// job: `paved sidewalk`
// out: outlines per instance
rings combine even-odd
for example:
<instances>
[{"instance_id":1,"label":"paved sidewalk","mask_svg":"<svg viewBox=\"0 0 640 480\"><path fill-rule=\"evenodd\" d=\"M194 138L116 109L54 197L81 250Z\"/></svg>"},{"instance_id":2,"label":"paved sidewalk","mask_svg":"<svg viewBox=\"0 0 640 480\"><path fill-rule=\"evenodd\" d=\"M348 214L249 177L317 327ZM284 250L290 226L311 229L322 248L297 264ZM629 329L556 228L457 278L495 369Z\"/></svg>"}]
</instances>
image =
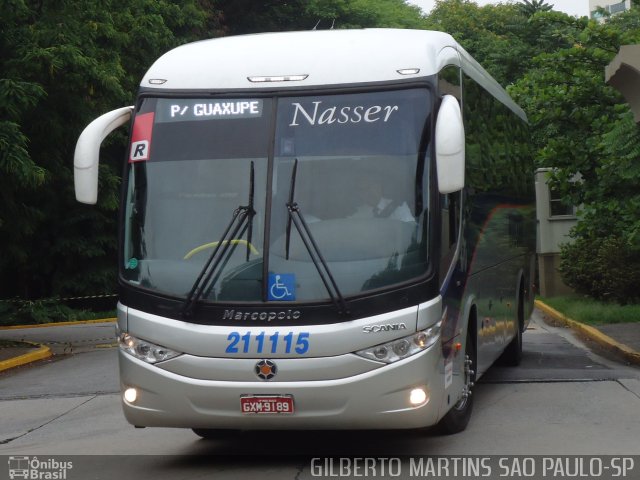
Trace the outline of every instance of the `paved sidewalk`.
<instances>
[{"instance_id":1,"label":"paved sidewalk","mask_svg":"<svg viewBox=\"0 0 640 480\"><path fill-rule=\"evenodd\" d=\"M640 366L640 321L635 323L625 323L604 325L596 327L580 323L569 318L547 305L537 299L535 303L537 308L541 310L545 316L566 327L572 329L588 340L597 344L601 347L625 361L626 363Z\"/></svg>"},{"instance_id":2,"label":"paved sidewalk","mask_svg":"<svg viewBox=\"0 0 640 480\"><path fill-rule=\"evenodd\" d=\"M0 343L0 372L19 366L31 363L48 358L52 355L51 351L48 346L33 343L29 344L22 344L24 345L2 346Z\"/></svg>"},{"instance_id":3,"label":"paved sidewalk","mask_svg":"<svg viewBox=\"0 0 640 480\"><path fill-rule=\"evenodd\" d=\"M636 323L632 323L614 324L599 326L598 329L605 334L619 342L628 346L637 352L640 352L640 322Z\"/></svg>"},{"instance_id":4,"label":"paved sidewalk","mask_svg":"<svg viewBox=\"0 0 640 480\"><path fill-rule=\"evenodd\" d=\"M0 361L11 359L29 353L38 348L38 345L29 345L25 344L24 346L8 346L8 347L0 345Z\"/></svg>"},{"instance_id":5,"label":"paved sidewalk","mask_svg":"<svg viewBox=\"0 0 640 480\"><path fill-rule=\"evenodd\" d=\"M0 343L0 362L7 360L13 359L17 357L32 353L38 350L40 346L36 344L24 344L20 345L16 344L11 346L4 346Z\"/></svg>"},{"instance_id":6,"label":"paved sidewalk","mask_svg":"<svg viewBox=\"0 0 640 480\"><path fill-rule=\"evenodd\" d=\"M97 348L111 347L115 346L115 328L114 319L106 319L102 320L89 321L10 327L0 327L0 339L5 341L4 347L0 343L0 372L18 366L45 359L54 355L79 353ZM18 345L10 342L26 342L26 345Z\"/></svg>"}]
</instances>

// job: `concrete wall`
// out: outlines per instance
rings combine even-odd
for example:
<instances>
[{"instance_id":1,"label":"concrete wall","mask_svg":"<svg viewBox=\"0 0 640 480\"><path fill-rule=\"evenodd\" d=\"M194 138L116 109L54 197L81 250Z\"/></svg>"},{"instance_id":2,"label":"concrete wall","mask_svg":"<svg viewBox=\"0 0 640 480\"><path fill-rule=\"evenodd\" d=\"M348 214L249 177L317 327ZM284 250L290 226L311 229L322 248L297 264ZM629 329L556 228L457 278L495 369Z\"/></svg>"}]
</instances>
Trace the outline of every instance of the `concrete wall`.
<instances>
[{"instance_id":1,"label":"concrete wall","mask_svg":"<svg viewBox=\"0 0 640 480\"><path fill-rule=\"evenodd\" d=\"M619 90L623 94L629 105L634 115L635 121L640 123L640 44L628 45L621 46L620 51L612 61L605 69L605 78L608 84Z\"/></svg>"},{"instance_id":2,"label":"concrete wall","mask_svg":"<svg viewBox=\"0 0 640 480\"><path fill-rule=\"evenodd\" d=\"M563 215L552 215L551 208L551 194L547 180L550 168L536 170L535 181L536 203L538 234L538 243L537 247L539 276L539 293L543 296L553 296L571 293L571 289L564 284L558 270L560 259L560 244L570 242L569 233L572 227L576 225L577 221L575 214Z\"/></svg>"},{"instance_id":3,"label":"concrete wall","mask_svg":"<svg viewBox=\"0 0 640 480\"><path fill-rule=\"evenodd\" d=\"M620 13L629 10L631 7L631 0L589 0L589 9L591 18L600 19L598 15L595 13L598 7L603 8L612 14Z\"/></svg>"}]
</instances>

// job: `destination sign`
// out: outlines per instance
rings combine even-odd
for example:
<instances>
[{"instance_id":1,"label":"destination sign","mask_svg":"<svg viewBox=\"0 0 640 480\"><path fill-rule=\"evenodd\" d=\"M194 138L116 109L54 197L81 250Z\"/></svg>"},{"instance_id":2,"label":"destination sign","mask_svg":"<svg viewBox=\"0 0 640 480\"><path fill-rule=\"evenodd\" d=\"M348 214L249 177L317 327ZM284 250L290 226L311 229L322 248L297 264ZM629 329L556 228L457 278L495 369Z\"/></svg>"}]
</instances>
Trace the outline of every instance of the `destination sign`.
<instances>
[{"instance_id":1,"label":"destination sign","mask_svg":"<svg viewBox=\"0 0 640 480\"><path fill-rule=\"evenodd\" d=\"M312 106L305 106L301 103L296 102L291 104L294 108L291 121L289 127L295 127L301 124L313 126L320 125L342 124L375 123L379 121L383 123L387 123L392 115L401 108L397 105L371 105L367 106L363 105L339 106L334 105L324 106L322 101L314 101Z\"/></svg>"},{"instance_id":2,"label":"destination sign","mask_svg":"<svg viewBox=\"0 0 640 480\"><path fill-rule=\"evenodd\" d=\"M159 99L157 104L156 115L156 123L207 120L225 120L241 118L258 118L262 116L263 106L263 101L259 99L231 99L217 100L195 99Z\"/></svg>"}]
</instances>

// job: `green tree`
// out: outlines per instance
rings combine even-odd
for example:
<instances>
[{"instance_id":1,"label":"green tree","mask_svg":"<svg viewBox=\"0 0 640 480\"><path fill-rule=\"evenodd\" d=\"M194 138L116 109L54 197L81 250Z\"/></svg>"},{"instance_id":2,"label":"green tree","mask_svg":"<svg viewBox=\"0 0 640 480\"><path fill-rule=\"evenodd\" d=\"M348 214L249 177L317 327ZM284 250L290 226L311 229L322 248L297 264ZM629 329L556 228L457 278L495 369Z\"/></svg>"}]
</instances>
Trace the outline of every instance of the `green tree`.
<instances>
[{"instance_id":1,"label":"green tree","mask_svg":"<svg viewBox=\"0 0 640 480\"><path fill-rule=\"evenodd\" d=\"M450 32L502 85L510 85L510 92L529 114L539 166L557 166L556 185L572 203L584 205L583 219L575 233L577 241L618 232L615 239L604 246L623 245L631 252L638 251L640 200L634 190L640 182L639 161L640 137L620 94L603 83L603 69L622 44L640 42L640 8L611 17L604 25L549 10L549 5L539 0L480 7L470 0L438 0L432 13L424 18L418 9L399 0L101 0L45 2L34 0L0 0L3 21L0 30L0 254L0 297L19 296L24 298L112 291L115 283L117 210L125 137L123 132L107 140L102 157L98 207L78 205L73 196L72 157L75 142L82 128L100 113L131 103L140 78L156 57L171 48L187 41L223 35L298 29L325 28L379 27L426 28ZM583 180L577 183L568 182L578 172Z\"/></svg>"},{"instance_id":2,"label":"green tree","mask_svg":"<svg viewBox=\"0 0 640 480\"><path fill-rule=\"evenodd\" d=\"M567 202L582 206L580 221L572 234L575 242L564 247L561 270L567 283L580 291L598 298L608 298L623 302L637 299L628 283L640 268L638 260L640 220L640 194L636 186L640 183L640 135L627 106L618 92L604 82L604 69L619 50L620 45L640 40L638 10L633 10L601 24L584 19L570 19L571 28L556 29L555 37L562 40L554 52L542 53L534 58L532 68L509 90L528 112L533 128L533 135L539 166L556 166L552 180L555 188L564 194ZM603 271L608 266L612 269L625 265L630 271L625 275L617 274L604 276ZM535 23L552 13L540 13L531 18Z\"/></svg>"},{"instance_id":3,"label":"green tree","mask_svg":"<svg viewBox=\"0 0 640 480\"><path fill-rule=\"evenodd\" d=\"M528 114L538 166L555 166L554 187L562 192L568 204L582 205L581 219L574 233L574 243L564 249L566 281L582 291L603 298L614 298L616 292L629 299L629 283L613 283L612 278L624 278L620 275L607 276L606 282L600 273L610 255L609 265L627 265L630 269L629 280L640 267L635 259L640 245L640 199L637 187L640 183L640 137L627 106L617 91L604 83L604 69L623 44L640 42L640 10L636 8L610 18L603 24L553 11L543 2L529 2L529 9L526 4L479 7L469 0L439 0L426 22L428 27L449 32L501 83L509 86L510 93ZM589 257L601 259L597 270L589 261ZM572 181L579 173L580 181ZM593 245L588 252L584 245Z\"/></svg>"},{"instance_id":4,"label":"green tree","mask_svg":"<svg viewBox=\"0 0 640 480\"><path fill-rule=\"evenodd\" d=\"M409 5L403 0L270 0L263 1L249 0L219 0L215 6L220 9L223 24L227 34L239 34L276 31L321 29L338 28L392 27L401 28L419 28L423 27L421 10L417 6Z\"/></svg>"},{"instance_id":5,"label":"green tree","mask_svg":"<svg viewBox=\"0 0 640 480\"><path fill-rule=\"evenodd\" d=\"M530 17L539 12L544 12L553 10L553 5L548 4L543 0L523 0L518 6L520 10L525 16Z\"/></svg>"},{"instance_id":6,"label":"green tree","mask_svg":"<svg viewBox=\"0 0 640 480\"><path fill-rule=\"evenodd\" d=\"M82 128L100 113L131 103L140 77L151 61L165 50L218 28L212 2L198 1L175 2L164 0L103 0L46 2L23 0L1 0L3 20L0 32L0 160L2 208L0 212L0 299L14 296L33 298L54 295L112 292L115 288L116 216L124 134L107 142L100 173L101 194L97 208L79 205L74 200L72 162L75 142Z\"/></svg>"},{"instance_id":7,"label":"green tree","mask_svg":"<svg viewBox=\"0 0 640 480\"><path fill-rule=\"evenodd\" d=\"M618 160L612 132L620 130L619 122L628 122L628 108L617 91L604 83L604 68L617 53L620 46L633 37L628 29L608 23L601 24L583 19L571 19L572 28L566 29L566 20L557 25L559 38L564 37L563 43L553 52L540 54L534 58L532 67L509 91L528 113L533 129L533 139L538 151L537 155L539 166L552 166L557 168L554 178L557 187L574 205L599 203L603 198L603 185L611 183L602 176L609 175L610 180L619 181L611 176L614 172L602 170L603 164ZM574 182L570 180L579 174L582 181ZM551 14L537 14L537 18L541 19Z\"/></svg>"},{"instance_id":8,"label":"green tree","mask_svg":"<svg viewBox=\"0 0 640 480\"><path fill-rule=\"evenodd\" d=\"M424 28L448 32L501 84L507 85L521 77L528 67L528 63L535 54L529 38L527 19L516 5L510 4L479 6L471 0L437 0L434 8L426 20Z\"/></svg>"},{"instance_id":9,"label":"green tree","mask_svg":"<svg viewBox=\"0 0 640 480\"><path fill-rule=\"evenodd\" d=\"M89 294L115 291L117 210L126 132L121 132L106 139L101 156L99 201L97 206L80 205L74 200L72 162L76 139L87 123L102 113L133 102L140 78L153 61L164 52L182 43L221 35L276 30L310 29L320 20L320 28L370 27L374 26L419 27L422 21L420 10L399 0L290 0L286 1L200 0L62 0L58 2L44 2L37 0L0 0L3 19L0 29L0 176L0 299L15 296L28 299L59 295Z\"/></svg>"},{"instance_id":10,"label":"green tree","mask_svg":"<svg viewBox=\"0 0 640 480\"><path fill-rule=\"evenodd\" d=\"M305 12L308 18L320 20L323 27L328 28L331 24L336 28L369 28L373 27L388 28L424 28L421 11L418 7L406 4L404 0L309 0L305 8Z\"/></svg>"}]
</instances>

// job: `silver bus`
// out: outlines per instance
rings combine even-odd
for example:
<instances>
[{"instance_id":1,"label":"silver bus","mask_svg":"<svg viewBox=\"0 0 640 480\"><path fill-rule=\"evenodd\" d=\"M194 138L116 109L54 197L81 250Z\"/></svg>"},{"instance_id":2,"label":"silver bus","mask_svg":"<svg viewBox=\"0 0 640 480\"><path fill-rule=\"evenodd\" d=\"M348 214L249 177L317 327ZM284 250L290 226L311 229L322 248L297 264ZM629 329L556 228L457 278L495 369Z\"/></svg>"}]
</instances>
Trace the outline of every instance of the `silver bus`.
<instances>
[{"instance_id":1,"label":"silver bus","mask_svg":"<svg viewBox=\"0 0 640 480\"><path fill-rule=\"evenodd\" d=\"M189 427L202 437L213 437L223 430L270 429L407 429L437 425L444 433L464 430L472 412L474 383L498 358L517 365L522 353L522 336L532 309L535 235L532 165L525 114L494 79L447 33L415 30L367 29L274 33L220 38L184 45L161 56L143 77L135 105L114 110L94 120L79 137L74 158L76 197L81 202L96 203L99 144L114 128L130 124L130 140L124 167L120 222L118 332L122 403L126 419L136 427Z\"/></svg>"}]
</instances>

